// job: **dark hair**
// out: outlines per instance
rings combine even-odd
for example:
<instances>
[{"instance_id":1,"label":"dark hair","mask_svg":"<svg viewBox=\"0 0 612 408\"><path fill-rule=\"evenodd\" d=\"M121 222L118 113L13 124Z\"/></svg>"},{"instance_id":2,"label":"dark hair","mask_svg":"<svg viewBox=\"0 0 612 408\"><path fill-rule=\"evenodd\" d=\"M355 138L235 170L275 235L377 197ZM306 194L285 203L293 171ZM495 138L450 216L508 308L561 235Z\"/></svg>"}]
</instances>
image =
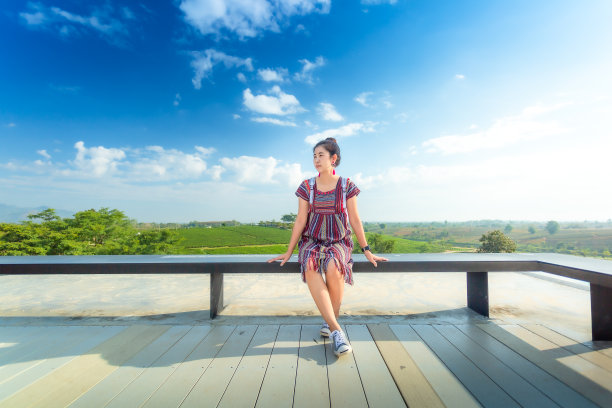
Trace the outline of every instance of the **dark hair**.
<instances>
[{"instance_id":1,"label":"dark hair","mask_svg":"<svg viewBox=\"0 0 612 408\"><path fill-rule=\"evenodd\" d=\"M340 149L335 139L330 137L329 137L324 140L319 141L313 148L313 153L317 147L322 146L330 153L330 156L337 155L337 159L335 163L335 168L339 165L341 160Z\"/></svg>"}]
</instances>

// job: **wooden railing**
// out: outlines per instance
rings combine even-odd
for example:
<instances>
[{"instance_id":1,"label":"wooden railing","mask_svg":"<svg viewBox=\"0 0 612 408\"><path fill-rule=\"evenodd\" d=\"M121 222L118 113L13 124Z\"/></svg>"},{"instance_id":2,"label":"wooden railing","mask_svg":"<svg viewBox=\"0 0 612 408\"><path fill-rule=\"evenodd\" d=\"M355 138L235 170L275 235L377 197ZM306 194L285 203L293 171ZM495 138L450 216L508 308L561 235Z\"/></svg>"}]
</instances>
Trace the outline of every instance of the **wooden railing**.
<instances>
[{"instance_id":1,"label":"wooden railing","mask_svg":"<svg viewBox=\"0 0 612 408\"><path fill-rule=\"evenodd\" d=\"M566 255L541 253L525 254L450 253L446 254L388 254L389 262L379 262L377 268L368 262L363 255L355 255L353 271L357 273L364 272L467 272L467 304L469 308L485 316L489 317L488 272L542 271L583 281L590 282L592 340L612 340L612 261ZM299 273L299 265L295 256L283 267L265 262L271 255L126 255L122 256L48 256L0 257L0 274L152 274L193 273L210 275L210 317L214 318L223 308L223 275L230 273Z\"/></svg>"}]
</instances>

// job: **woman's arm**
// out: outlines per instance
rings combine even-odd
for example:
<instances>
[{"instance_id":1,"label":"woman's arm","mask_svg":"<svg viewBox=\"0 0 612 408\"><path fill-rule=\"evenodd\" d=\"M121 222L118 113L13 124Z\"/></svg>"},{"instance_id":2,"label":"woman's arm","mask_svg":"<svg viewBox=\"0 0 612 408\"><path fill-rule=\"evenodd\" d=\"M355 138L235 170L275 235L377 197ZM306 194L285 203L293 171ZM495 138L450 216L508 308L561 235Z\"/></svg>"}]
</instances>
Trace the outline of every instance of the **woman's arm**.
<instances>
[{"instance_id":1,"label":"woman's arm","mask_svg":"<svg viewBox=\"0 0 612 408\"><path fill-rule=\"evenodd\" d=\"M309 209L309 202L299 198L298 201L299 201L298 214L297 214L288 248L285 254L276 257L268 260L268 264L277 260L281 260L281 266L283 266L291 256L293 253L293 251L299 240L305 227L307 221Z\"/></svg>"},{"instance_id":2,"label":"woman's arm","mask_svg":"<svg viewBox=\"0 0 612 408\"><path fill-rule=\"evenodd\" d=\"M349 222L351 226L353 231L357 237L358 242L361 248L367 246L367 242L365 234L361 220L358 213L356 195L347 200L347 209L349 218ZM377 268L377 261L387 261L388 259L374 255L370 250L366 250L364 253L367 259Z\"/></svg>"}]
</instances>

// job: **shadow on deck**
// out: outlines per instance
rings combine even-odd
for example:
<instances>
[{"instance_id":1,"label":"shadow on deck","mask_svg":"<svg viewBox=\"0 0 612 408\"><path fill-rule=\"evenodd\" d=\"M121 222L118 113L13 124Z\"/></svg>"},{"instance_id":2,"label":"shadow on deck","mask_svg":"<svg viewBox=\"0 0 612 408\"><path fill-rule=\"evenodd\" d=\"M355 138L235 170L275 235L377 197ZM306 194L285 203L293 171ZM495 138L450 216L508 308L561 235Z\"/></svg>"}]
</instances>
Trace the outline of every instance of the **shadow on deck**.
<instances>
[{"instance_id":1,"label":"shadow on deck","mask_svg":"<svg viewBox=\"0 0 612 408\"><path fill-rule=\"evenodd\" d=\"M612 406L612 342L577 342L543 325L498 323L484 319L443 320L421 316L404 321L390 319L388 323L359 323L357 316L344 324L344 330L353 347L353 353L339 358L334 355L328 340L320 337L315 322L317 318L293 318L294 324L284 324L283 319L276 316L258 320L267 324L244 324L239 316L201 324L118 324L108 323L63 325L13 325L4 318L0 330L0 407L109 407L272 406L393 407L397 406L446 407L486 406L581 407Z\"/></svg>"}]
</instances>

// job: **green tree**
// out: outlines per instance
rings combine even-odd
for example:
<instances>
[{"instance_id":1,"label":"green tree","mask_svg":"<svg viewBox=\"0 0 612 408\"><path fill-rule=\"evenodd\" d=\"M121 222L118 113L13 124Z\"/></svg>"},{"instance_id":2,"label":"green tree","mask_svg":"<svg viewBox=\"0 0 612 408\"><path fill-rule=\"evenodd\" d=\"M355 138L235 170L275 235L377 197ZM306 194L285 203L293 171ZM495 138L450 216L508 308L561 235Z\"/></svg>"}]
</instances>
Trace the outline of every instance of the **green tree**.
<instances>
[{"instance_id":1,"label":"green tree","mask_svg":"<svg viewBox=\"0 0 612 408\"><path fill-rule=\"evenodd\" d=\"M536 231L534 227L533 226L529 226L528 231L531 234L535 234Z\"/></svg>"},{"instance_id":2,"label":"green tree","mask_svg":"<svg viewBox=\"0 0 612 408\"><path fill-rule=\"evenodd\" d=\"M373 253L392 253L395 245L395 241L390 239L384 239L382 234L370 234L368 237L368 243Z\"/></svg>"},{"instance_id":3,"label":"green tree","mask_svg":"<svg viewBox=\"0 0 612 408\"><path fill-rule=\"evenodd\" d=\"M554 221L550 221L546 224L545 228L551 235L556 233L559 230L560 226L558 222Z\"/></svg>"},{"instance_id":4,"label":"green tree","mask_svg":"<svg viewBox=\"0 0 612 408\"><path fill-rule=\"evenodd\" d=\"M169 253L174 252L179 239L177 231L168 229L152 231L138 232L135 228L135 223L118 210L110 210L106 207L99 210L94 209L78 212L71 218L62 219L56 215L54 210L50 209L29 216L29 220L19 224L0 224L0 255L100 255L137 254ZM43 220L38 223L31 220Z\"/></svg>"},{"instance_id":5,"label":"green tree","mask_svg":"<svg viewBox=\"0 0 612 408\"><path fill-rule=\"evenodd\" d=\"M384 229L386 228L386 224L382 223L379 224L380 229Z\"/></svg>"},{"instance_id":6,"label":"green tree","mask_svg":"<svg viewBox=\"0 0 612 408\"><path fill-rule=\"evenodd\" d=\"M516 251L516 243L499 230L495 230L484 234L483 234L479 241L483 244L478 248L478 252L495 253L502 253L500 252L508 253Z\"/></svg>"},{"instance_id":7,"label":"green tree","mask_svg":"<svg viewBox=\"0 0 612 408\"><path fill-rule=\"evenodd\" d=\"M513 229L512 225L508 223L505 227L504 230L505 233L508 234L513 230Z\"/></svg>"},{"instance_id":8,"label":"green tree","mask_svg":"<svg viewBox=\"0 0 612 408\"><path fill-rule=\"evenodd\" d=\"M291 213L290 214L286 214L282 216L281 221L289 223L291 223L295 222L297 215L298 214Z\"/></svg>"}]
</instances>

